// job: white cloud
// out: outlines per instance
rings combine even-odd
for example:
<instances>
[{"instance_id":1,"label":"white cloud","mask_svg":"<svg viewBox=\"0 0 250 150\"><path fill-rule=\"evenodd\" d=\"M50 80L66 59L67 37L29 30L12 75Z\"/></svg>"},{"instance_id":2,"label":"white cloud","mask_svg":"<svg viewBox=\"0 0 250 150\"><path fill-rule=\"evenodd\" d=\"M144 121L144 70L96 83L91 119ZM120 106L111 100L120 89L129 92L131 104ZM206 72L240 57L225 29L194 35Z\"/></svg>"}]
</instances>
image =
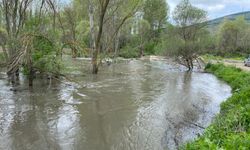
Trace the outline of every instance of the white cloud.
<instances>
[{"instance_id":1,"label":"white cloud","mask_svg":"<svg viewBox=\"0 0 250 150\"><path fill-rule=\"evenodd\" d=\"M222 4L210 5L206 5L202 4L202 6L200 3L199 5L195 5L198 7L204 9L208 11L219 11L224 9L225 7L226 6Z\"/></svg>"},{"instance_id":2,"label":"white cloud","mask_svg":"<svg viewBox=\"0 0 250 150\"><path fill-rule=\"evenodd\" d=\"M220 4L213 6L209 6L207 9L210 11L216 11L221 10L225 8L225 5Z\"/></svg>"}]
</instances>

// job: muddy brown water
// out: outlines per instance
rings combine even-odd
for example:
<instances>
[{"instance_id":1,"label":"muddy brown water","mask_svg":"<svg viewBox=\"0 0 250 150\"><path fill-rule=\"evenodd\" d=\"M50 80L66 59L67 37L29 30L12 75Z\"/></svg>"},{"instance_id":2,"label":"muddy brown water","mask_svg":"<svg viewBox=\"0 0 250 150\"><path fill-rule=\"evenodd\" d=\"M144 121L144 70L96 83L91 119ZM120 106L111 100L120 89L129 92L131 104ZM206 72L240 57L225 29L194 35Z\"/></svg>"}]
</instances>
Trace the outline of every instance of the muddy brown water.
<instances>
[{"instance_id":1,"label":"muddy brown water","mask_svg":"<svg viewBox=\"0 0 250 150\"><path fill-rule=\"evenodd\" d=\"M79 83L66 81L60 82L53 80L52 81L39 77L34 80L34 87L29 89L26 78L21 75L19 84L14 87L6 80L6 76L3 71L0 74L0 149L3 150L152 150L175 149L184 142L193 139L203 132L202 127L208 126L215 114L219 112L219 107L220 103L231 95L231 90L229 86L218 80L214 75L203 73L188 73L184 71L179 67L167 64L165 61L130 60L108 66L104 65L100 71L99 75L95 76L85 72L89 69L86 62L80 59L68 61L70 71L68 76Z\"/></svg>"}]
</instances>

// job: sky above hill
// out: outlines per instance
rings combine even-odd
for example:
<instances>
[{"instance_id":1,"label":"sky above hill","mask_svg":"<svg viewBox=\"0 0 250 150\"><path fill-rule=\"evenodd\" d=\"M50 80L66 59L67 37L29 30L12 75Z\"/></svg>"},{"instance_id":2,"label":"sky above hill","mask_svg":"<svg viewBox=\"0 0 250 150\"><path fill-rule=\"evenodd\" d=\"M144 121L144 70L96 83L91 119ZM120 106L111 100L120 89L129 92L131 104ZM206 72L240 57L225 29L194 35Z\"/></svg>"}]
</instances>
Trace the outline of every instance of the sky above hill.
<instances>
[{"instance_id":1,"label":"sky above hill","mask_svg":"<svg viewBox=\"0 0 250 150\"><path fill-rule=\"evenodd\" d=\"M190 0L190 2L194 5L207 11L208 13L208 19L213 19L227 15L244 11L250 11L250 0ZM181 0L166 0L168 3L170 7L171 12L170 19L172 15L172 13L175 7ZM70 2L72 0L61 0L62 2L66 4Z\"/></svg>"},{"instance_id":2,"label":"sky above hill","mask_svg":"<svg viewBox=\"0 0 250 150\"><path fill-rule=\"evenodd\" d=\"M207 11L208 13L208 19L213 19L227 15L239 12L246 11L250 11L250 0L190 0L190 2L194 5ZM168 3L172 12L175 7L181 0L167 0Z\"/></svg>"}]
</instances>

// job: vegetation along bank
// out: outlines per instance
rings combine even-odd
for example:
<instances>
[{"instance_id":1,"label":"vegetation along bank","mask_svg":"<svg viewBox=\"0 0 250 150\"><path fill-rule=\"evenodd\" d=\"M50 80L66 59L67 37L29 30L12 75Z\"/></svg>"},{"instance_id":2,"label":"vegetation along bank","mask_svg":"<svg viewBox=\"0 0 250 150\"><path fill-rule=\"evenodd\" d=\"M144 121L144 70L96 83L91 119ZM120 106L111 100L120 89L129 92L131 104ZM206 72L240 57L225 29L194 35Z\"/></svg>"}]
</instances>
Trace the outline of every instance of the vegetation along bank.
<instances>
[{"instance_id":1,"label":"vegetation along bank","mask_svg":"<svg viewBox=\"0 0 250 150\"><path fill-rule=\"evenodd\" d=\"M194 141L187 144L182 148L185 149L235 149L240 150L238 149L244 150L250 148L250 73L234 67L226 66L222 64L208 64L206 68L207 72L215 74L219 78L226 82L232 87L233 93L232 97L228 99L228 100L221 104L221 110L219 115L215 118L213 122L205 131L205 133Z\"/></svg>"}]
</instances>

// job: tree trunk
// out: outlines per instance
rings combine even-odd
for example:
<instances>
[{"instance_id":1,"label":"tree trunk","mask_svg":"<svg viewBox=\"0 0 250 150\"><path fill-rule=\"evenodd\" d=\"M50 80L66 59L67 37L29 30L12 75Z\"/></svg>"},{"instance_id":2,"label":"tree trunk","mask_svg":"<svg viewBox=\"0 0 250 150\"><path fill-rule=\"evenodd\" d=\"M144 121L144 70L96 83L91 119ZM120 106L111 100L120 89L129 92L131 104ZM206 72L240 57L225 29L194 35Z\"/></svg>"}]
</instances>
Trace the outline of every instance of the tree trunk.
<instances>
[{"instance_id":1,"label":"tree trunk","mask_svg":"<svg viewBox=\"0 0 250 150\"><path fill-rule=\"evenodd\" d=\"M106 0L101 3L100 4L101 11L99 19L99 28L97 36L96 44L96 48L94 50L93 48L92 64L92 72L93 74L97 74L98 72L98 63L97 59L100 51L101 49L101 39L103 32L104 19L107 9L109 2L109 0Z\"/></svg>"},{"instance_id":2,"label":"tree trunk","mask_svg":"<svg viewBox=\"0 0 250 150\"><path fill-rule=\"evenodd\" d=\"M71 45L72 54L72 58L76 58L77 56L77 50L74 45Z\"/></svg>"},{"instance_id":3,"label":"tree trunk","mask_svg":"<svg viewBox=\"0 0 250 150\"><path fill-rule=\"evenodd\" d=\"M89 15L90 29L91 38L90 42L91 46L90 46L92 50L92 56L93 54L94 49L96 49L95 36L94 19L94 7L92 3L92 2L89 1L89 7L88 11Z\"/></svg>"},{"instance_id":4,"label":"tree trunk","mask_svg":"<svg viewBox=\"0 0 250 150\"><path fill-rule=\"evenodd\" d=\"M97 62L98 52L97 51L99 50L95 49L93 54L92 61L92 72L93 74L97 74L98 72L98 60Z\"/></svg>"},{"instance_id":5,"label":"tree trunk","mask_svg":"<svg viewBox=\"0 0 250 150\"><path fill-rule=\"evenodd\" d=\"M30 57L28 62L29 74L29 85L30 87L33 86L33 71L32 58Z\"/></svg>"},{"instance_id":6,"label":"tree trunk","mask_svg":"<svg viewBox=\"0 0 250 150\"><path fill-rule=\"evenodd\" d=\"M193 59L191 57L190 61L191 69L192 71L194 67L193 63Z\"/></svg>"},{"instance_id":7,"label":"tree trunk","mask_svg":"<svg viewBox=\"0 0 250 150\"><path fill-rule=\"evenodd\" d=\"M118 54L118 52L120 44L120 32L119 30L116 36L115 43L115 58Z\"/></svg>"},{"instance_id":8,"label":"tree trunk","mask_svg":"<svg viewBox=\"0 0 250 150\"><path fill-rule=\"evenodd\" d=\"M30 69L29 76L29 85L30 87L33 86L33 68L32 67L28 68Z\"/></svg>"},{"instance_id":9,"label":"tree trunk","mask_svg":"<svg viewBox=\"0 0 250 150\"><path fill-rule=\"evenodd\" d=\"M188 71L192 71L193 69L193 62L192 58L188 58L187 60L186 58L187 63Z\"/></svg>"}]
</instances>

